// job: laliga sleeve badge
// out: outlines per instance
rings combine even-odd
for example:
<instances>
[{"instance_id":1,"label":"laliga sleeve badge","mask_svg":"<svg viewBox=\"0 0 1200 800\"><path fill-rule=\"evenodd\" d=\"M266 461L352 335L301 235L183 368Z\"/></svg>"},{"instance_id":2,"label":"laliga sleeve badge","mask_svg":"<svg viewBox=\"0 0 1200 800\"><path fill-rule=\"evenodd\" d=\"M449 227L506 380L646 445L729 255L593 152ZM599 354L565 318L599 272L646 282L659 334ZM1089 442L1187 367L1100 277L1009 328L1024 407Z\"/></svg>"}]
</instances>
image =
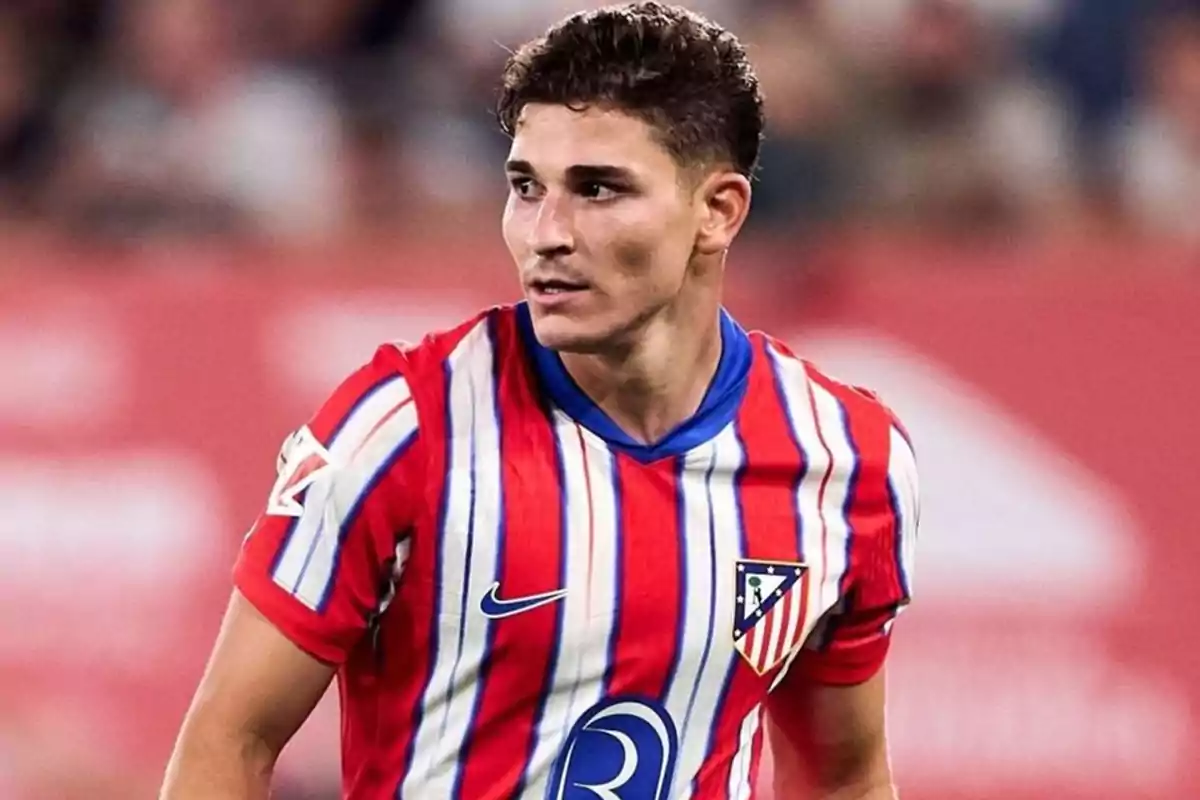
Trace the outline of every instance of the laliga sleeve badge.
<instances>
[{"instance_id":1,"label":"laliga sleeve badge","mask_svg":"<svg viewBox=\"0 0 1200 800\"><path fill-rule=\"evenodd\" d=\"M283 444L277 462L277 478L269 496L266 511L267 515L294 517L300 517L303 513L303 495L309 486L333 468L333 458L327 449L318 441L306 425L293 433Z\"/></svg>"}]
</instances>

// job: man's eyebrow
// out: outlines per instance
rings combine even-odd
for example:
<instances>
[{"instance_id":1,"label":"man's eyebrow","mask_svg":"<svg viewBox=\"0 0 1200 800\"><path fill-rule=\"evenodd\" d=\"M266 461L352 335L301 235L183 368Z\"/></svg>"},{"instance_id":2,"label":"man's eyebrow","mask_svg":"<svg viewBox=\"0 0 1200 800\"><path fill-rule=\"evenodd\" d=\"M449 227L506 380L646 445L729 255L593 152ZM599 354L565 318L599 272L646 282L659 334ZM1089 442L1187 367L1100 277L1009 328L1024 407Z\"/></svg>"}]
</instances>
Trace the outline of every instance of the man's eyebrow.
<instances>
[{"instance_id":1,"label":"man's eyebrow","mask_svg":"<svg viewBox=\"0 0 1200 800\"><path fill-rule=\"evenodd\" d=\"M566 172L567 179L574 182L599 181L633 182L635 177L632 171L627 168L613 165L597 164L577 164L568 168ZM505 172L526 175L535 175L536 171L530 162L520 159L511 159L505 162Z\"/></svg>"},{"instance_id":2,"label":"man's eyebrow","mask_svg":"<svg viewBox=\"0 0 1200 800\"><path fill-rule=\"evenodd\" d=\"M576 182L593 181L609 181L631 183L635 180L634 172L624 167L609 165L596 165L583 164L570 166L567 171L568 179Z\"/></svg>"}]
</instances>

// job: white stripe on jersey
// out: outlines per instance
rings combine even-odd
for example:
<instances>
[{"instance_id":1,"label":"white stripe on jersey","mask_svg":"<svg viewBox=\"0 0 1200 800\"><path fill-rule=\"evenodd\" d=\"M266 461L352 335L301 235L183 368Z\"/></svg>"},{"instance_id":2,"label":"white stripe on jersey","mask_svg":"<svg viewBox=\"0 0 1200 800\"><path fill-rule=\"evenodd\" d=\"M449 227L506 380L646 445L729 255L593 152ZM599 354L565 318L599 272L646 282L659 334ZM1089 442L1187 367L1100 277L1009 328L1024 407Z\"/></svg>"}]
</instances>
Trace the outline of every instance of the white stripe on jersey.
<instances>
[{"instance_id":1,"label":"white stripe on jersey","mask_svg":"<svg viewBox=\"0 0 1200 800\"><path fill-rule=\"evenodd\" d=\"M397 586L410 555L412 542L411 538L406 538L397 544L394 554L394 559L389 582L387 589L380 600L375 613L380 616L386 611L395 597Z\"/></svg>"},{"instance_id":2,"label":"white stripe on jersey","mask_svg":"<svg viewBox=\"0 0 1200 800\"><path fill-rule=\"evenodd\" d=\"M526 788L521 797L542 799L546 794L552 765L568 732L581 715L602 699L604 678L609 665L610 643L616 618L618 560L617 541L618 522L613 454L605 443L561 411L554 410L554 429L562 461L566 530L563 545L567 593L562 602L560 636L550 696L546 700L535 734L536 738L532 756L526 770Z\"/></svg>"},{"instance_id":3,"label":"white stripe on jersey","mask_svg":"<svg viewBox=\"0 0 1200 800\"><path fill-rule=\"evenodd\" d=\"M753 708L743 721L740 729L738 749L734 757L728 787L728 800L748 800L751 795L753 777L751 773L753 762L753 748L761 725L761 704Z\"/></svg>"},{"instance_id":4,"label":"white stripe on jersey","mask_svg":"<svg viewBox=\"0 0 1200 800\"><path fill-rule=\"evenodd\" d=\"M919 478L913 451L906 438L893 426L890 432L890 452L888 470L888 482L896 502L897 523L899 530L900 548L899 552L901 573L904 584L910 595L912 591L912 575L919 524L920 510Z\"/></svg>"},{"instance_id":5,"label":"white stripe on jersey","mask_svg":"<svg viewBox=\"0 0 1200 800\"><path fill-rule=\"evenodd\" d=\"M731 423L708 445L697 448L697 469L684 481L684 500L688 508L683 546L689 550L688 598L703 597L703 602L691 604L687 616L696 622L695 631L708 637L701 648L683 651L699 658L685 716L672 716L681 725L674 797L688 797L695 789L695 779L710 750L715 728L723 711L725 690L742 657L735 650L731 627L735 618L736 590L736 561L742 557L742 531L735 480L745 455ZM669 700L675 696L674 684L668 697L668 709L674 712ZM693 528L689 523L698 518L701 526ZM676 673L677 685L682 679L683 669ZM706 587L702 593L694 587L698 584ZM689 781L690 787L686 793L684 781ZM707 593L711 585L715 598Z\"/></svg>"},{"instance_id":6,"label":"white stripe on jersey","mask_svg":"<svg viewBox=\"0 0 1200 800\"><path fill-rule=\"evenodd\" d=\"M349 515L372 487L378 474L389 465L395 452L407 443L417 431L417 412L407 382L400 376L376 386L351 412L327 447L332 468L319 471L306 491L303 507L272 573L272 580L312 610L321 607L333 582L345 524Z\"/></svg>"},{"instance_id":7,"label":"white stripe on jersey","mask_svg":"<svg viewBox=\"0 0 1200 800\"><path fill-rule=\"evenodd\" d=\"M678 481L681 516L680 544L683 559L681 619L678 651L664 699L666 711L678 727L680 738L680 756L676 762L676 777L671 796L691 794L680 790L690 785L695 764L685 764L682 755L690 722L689 715L696 707L695 697L699 690L702 661L709 656L714 639L728 635L725 623L717 631L712 592L722 576L715 562L710 530L710 508L707 483L715 468L716 454L715 439L697 447L685 454Z\"/></svg>"},{"instance_id":8,"label":"white stripe on jersey","mask_svg":"<svg viewBox=\"0 0 1200 800\"><path fill-rule=\"evenodd\" d=\"M821 487L833 468L831 457L821 440L810 394L810 381L804 364L796 358L781 354L770 346L769 352L782 394L790 428L804 458L805 470L797 490L796 506L801 523L801 549L803 561L808 565L807 586L807 607L804 620L798 620L798 603L792 607L794 624L810 625L825 611L822 590L827 578L826 548L844 547L844 542L826 542L828 520L820 501ZM777 685L801 648L797 647L788 658L772 686ZM794 636L793 622L789 620L789 633ZM837 508L834 515L840 515L843 509ZM836 598L828 597L828 603L832 604Z\"/></svg>"},{"instance_id":9,"label":"white stripe on jersey","mask_svg":"<svg viewBox=\"0 0 1200 800\"><path fill-rule=\"evenodd\" d=\"M438 637L432 674L421 701L421 724L415 733L414 760L401 788L401 797L452 797L459 770L459 751L471 724L481 683L475 679L487 649L490 620L475 608L496 578L501 516L501 474L498 411L495 404L493 346L485 321L464 337L449 358L449 414L450 462L447 466L446 507L440 538L436 584L439 592Z\"/></svg>"},{"instance_id":10,"label":"white stripe on jersey","mask_svg":"<svg viewBox=\"0 0 1200 800\"><path fill-rule=\"evenodd\" d=\"M825 492L822 509L827 531L825 582L820 590L821 608L830 607L840 599L839 585L849 567L847 555L849 540L852 534L848 513L848 504L851 479L858 465L858 461L848 427L844 408L838 399L816 382L810 382L820 432L831 459L831 473Z\"/></svg>"}]
</instances>

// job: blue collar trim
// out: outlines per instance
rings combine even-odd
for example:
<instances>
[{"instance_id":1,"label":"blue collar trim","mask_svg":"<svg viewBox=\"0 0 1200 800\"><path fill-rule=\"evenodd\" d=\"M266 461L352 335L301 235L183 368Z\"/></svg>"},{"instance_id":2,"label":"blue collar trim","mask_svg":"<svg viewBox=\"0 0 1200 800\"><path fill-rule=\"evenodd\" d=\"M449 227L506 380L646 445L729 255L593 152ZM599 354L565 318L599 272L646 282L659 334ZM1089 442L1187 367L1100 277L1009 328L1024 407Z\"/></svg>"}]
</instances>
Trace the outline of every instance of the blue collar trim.
<instances>
[{"instance_id":1,"label":"blue collar trim","mask_svg":"<svg viewBox=\"0 0 1200 800\"><path fill-rule=\"evenodd\" d=\"M554 404L579 423L603 439L614 449L626 453L640 462L649 463L667 457L678 456L717 436L734 419L746 391L753 353L749 337L737 322L722 308L720 318L722 351L716 373L696 413L652 445L643 444L632 438L584 393L567 371L558 353L543 346L536 339L528 306L523 302L516 306L518 326L543 390Z\"/></svg>"}]
</instances>

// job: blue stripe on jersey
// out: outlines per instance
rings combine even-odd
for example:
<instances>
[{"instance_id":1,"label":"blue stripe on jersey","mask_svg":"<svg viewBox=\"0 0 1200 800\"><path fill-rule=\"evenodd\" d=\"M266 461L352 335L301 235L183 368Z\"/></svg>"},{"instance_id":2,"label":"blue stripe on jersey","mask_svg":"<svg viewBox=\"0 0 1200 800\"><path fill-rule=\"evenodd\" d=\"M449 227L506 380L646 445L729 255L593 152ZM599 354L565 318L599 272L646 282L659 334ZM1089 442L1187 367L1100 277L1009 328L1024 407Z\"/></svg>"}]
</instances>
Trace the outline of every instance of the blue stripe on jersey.
<instances>
[{"instance_id":1,"label":"blue stripe on jersey","mask_svg":"<svg viewBox=\"0 0 1200 800\"><path fill-rule=\"evenodd\" d=\"M777 399L787 418L789 436L801 457L801 465L792 487L792 494L797 530L797 550L800 562L807 560L804 550L804 521L799 498L800 489L809 469L810 458L800 441L796 432L796 426L783 384L783 378L778 360L780 356L768 350L764 342L764 356L771 365Z\"/></svg>"},{"instance_id":2,"label":"blue stripe on jersey","mask_svg":"<svg viewBox=\"0 0 1200 800\"><path fill-rule=\"evenodd\" d=\"M402 796L404 780L411 771L415 754L417 736L423 720L423 701L428 691L436 666L436 656L440 645L439 628L442 588L441 584L442 566L445 555L446 522L448 511L450 488L449 475L452 461L453 427L451 404L451 389L452 367L447 359L442 365L445 386L444 411L445 468L437 522L438 535L433 567L434 580L431 616L429 620L428 665L414 704L410 741L406 749L403 768L398 775L396 788L393 794L399 800Z\"/></svg>"},{"instance_id":3,"label":"blue stripe on jersey","mask_svg":"<svg viewBox=\"0 0 1200 800\"><path fill-rule=\"evenodd\" d=\"M736 519L739 535L739 556L745 558L749 552L748 536L744 522L745 518L742 491L742 486L747 469L748 459L745 444L739 431L739 426L735 424L732 432L741 456L741 462L733 477L733 486L736 503L735 508ZM720 693L717 700L704 761L703 763L707 763L715 748L719 726L725 706L727 702L733 679L739 667L740 659L735 655L730 662Z\"/></svg>"},{"instance_id":4,"label":"blue stripe on jersey","mask_svg":"<svg viewBox=\"0 0 1200 800\"><path fill-rule=\"evenodd\" d=\"M850 589L851 563L851 555L856 533L851 522L851 510L856 500L861 474L861 453L853 437L849 423L847 410L841 401L834 397L838 407L840 422L853 457L853 467L848 481L846 497L843 504L842 513L846 528L845 559L845 568L839 582L839 596L846 596Z\"/></svg>"},{"instance_id":5,"label":"blue stripe on jersey","mask_svg":"<svg viewBox=\"0 0 1200 800\"><path fill-rule=\"evenodd\" d=\"M715 447L704 479L708 511L708 535L710 552L709 565L710 563L709 585L713 588L710 592L708 612L708 630L697 674L697 678L692 687L681 731L688 730L697 695L709 658L714 634L716 597L717 593L716 534L711 483L717 462Z\"/></svg>"},{"instance_id":6,"label":"blue stripe on jersey","mask_svg":"<svg viewBox=\"0 0 1200 800\"><path fill-rule=\"evenodd\" d=\"M529 745L523 768L513 794L514 798L522 797L529 774L529 770L538 742L538 734L553 687L562 638L565 615L565 603L554 603L555 629L537 706L533 717ZM550 427L555 450L555 458L560 504L560 557L558 587L566 586L568 566L569 511L567 501L567 490L564 453L556 428L553 410L547 405L543 405L542 410Z\"/></svg>"},{"instance_id":7,"label":"blue stripe on jersey","mask_svg":"<svg viewBox=\"0 0 1200 800\"><path fill-rule=\"evenodd\" d=\"M910 597L909 581L903 563L903 541L904 527L907 522L904 515L893 480L889 474L886 482L889 504L895 520L894 543L894 556L897 573L904 598Z\"/></svg>"},{"instance_id":8,"label":"blue stripe on jersey","mask_svg":"<svg viewBox=\"0 0 1200 800\"><path fill-rule=\"evenodd\" d=\"M627 454L645 464L667 457L682 455L718 435L735 417L748 387L747 379L753 359L753 348L746 333L723 308L720 314L722 349L716 372L696 413L654 444L647 445L632 438L583 392L568 373L559 354L543 346L537 341L527 302L516 305L516 315L524 346L530 354L534 369L546 394L573 419L606 441L613 449Z\"/></svg>"},{"instance_id":9,"label":"blue stripe on jersey","mask_svg":"<svg viewBox=\"0 0 1200 800\"><path fill-rule=\"evenodd\" d=\"M349 420L360 407L383 387L393 381L403 379L398 375L386 375L374 383L358 397L333 428L325 441L320 443L328 449L332 446ZM289 522L271 563L270 573L273 577L277 574L280 562L287 550L296 528L301 521L301 517L292 517ZM297 496L296 500L302 504L308 490L307 486L302 493ZM310 550L306 559L311 558L311 544Z\"/></svg>"},{"instance_id":10,"label":"blue stripe on jersey","mask_svg":"<svg viewBox=\"0 0 1200 800\"><path fill-rule=\"evenodd\" d=\"M686 469L686 459L682 456L677 456L676 475L677 484L676 489L677 533L679 544L678 566L679 576L678 586L679 590L678 615L676 623L677 633L669 671L665 680L660 700L665 703L677 673L683 648L683 641L685 633L685 622L688 611L687 605L688 587L687 562L686 515L687 504L684 493L683 480Z\"/></svg>"},{"instance_id":11,"label":"blue stripe on jersey","mask_svg":"<svg viewBox=\"0 0 1200 800\"><path fill-rule=\"evenodd\" d=\"M506 532L503 471L503 432L501 421L499 392L501 360L498 356L496 322L496 314L491 314L487 320L487 334L491 343L493 376L492 389L494 422L500 455L500 481L496 512L497 518L497 546L493 578L498 581L502 577L505 558L505 542ZM493 651L497 626L495 621L489 620L484 653L481 660L476 696L460 752L460 765L451 796L457 798L461 796L462 784L466 771L463 767L467 764L477 728L476 723L485 693L492 662L490 655ZM473 480L472 487L472 529L473 525L475 494ZM464 619L467 599L468 592L464 592ZM468 549L467 562L470 565L470 549ZM465 622L459 631L465 631ZM469 574L466 582L469 587ZM474 444L472 450L474 462ZM474 463L471 471L474 475Z\"/></svg>"},{"instance_id":12,"label":"blue stripe on jersey","mask_svg":"<svg viewBox=\"0 0 1200 800\"><path fill-rule=\"evenodd\" d=\"M384 479L394 465L409 449L417 439L418 431L414 430L396 446L372 476L344 519L338 534L338 544L334 554L330 580L327 583L317 606L316 613L323 613L327 606L339 570L342 547L349 532L357 521L365 502L374 492L379 483ZM314 539L296 585L292 590L294 594L304 576L318 539L319 534Z\"/></svg>"},{"instance_id":13,"label":"blue stripe on jersey","mask_svg":"<svg viewBox=\"0 0 1200 800\"><path fill-rule=\"evenodd\" d=\"M623 570L622 556L624 545L624 530L621 519L622 501L618 466L619 453L612 451L611 458L612 462L611 477L613 488L614 510L614 604L613 619L610 629L608 648L607 666L603 680L603 696L608 696L612 675L616 665L616 650L618 634L620 627L622 608L622 588Z\"/></svg>"}]
</instances>

